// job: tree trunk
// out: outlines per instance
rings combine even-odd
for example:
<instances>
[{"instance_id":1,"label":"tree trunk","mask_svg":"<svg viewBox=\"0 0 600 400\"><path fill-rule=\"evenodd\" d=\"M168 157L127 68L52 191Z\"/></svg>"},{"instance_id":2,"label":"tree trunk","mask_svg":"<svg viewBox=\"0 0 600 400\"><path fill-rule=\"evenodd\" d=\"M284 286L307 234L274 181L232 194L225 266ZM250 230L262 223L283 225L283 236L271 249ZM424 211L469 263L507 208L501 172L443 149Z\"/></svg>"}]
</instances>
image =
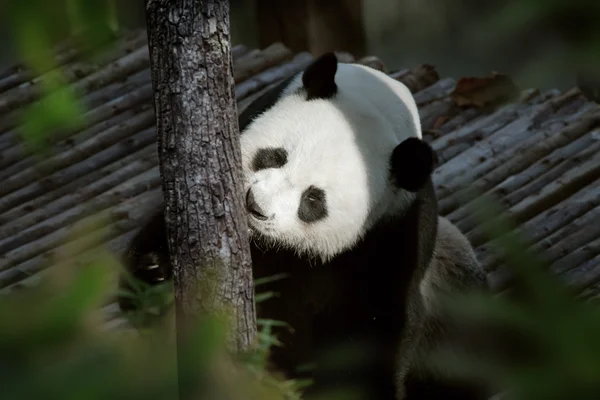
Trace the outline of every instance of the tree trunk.
<instances>
[{"instance_id":1,"label":"tree trunk","mask_svg":"<svg viewBox=\"0 0 600 400\"><path fill-rule=\"evenodd\" d=\"M359 59L366 54L366 41L362 5L362 0L255 0L259 41L260 48L264 48L275 42L280 42L296 52L309 51L316 57L328 51L347 51Z\"/></svg>"},{"instance_id":2,"label":"tree trunk","mask_svg":"<svg viewBox=\"0 0 600 400\"><path fill-rule=\"evenodd\" d=\"M157 128L158 152L163 186L166 227L171 261L173 265L178 342L189 323L196 321L199 314L228 312L233 326L228 342L232 351L237 352L246 349L254 339L256 327L251 261L247 224L243 211L241 166L229 25L229 2L218 0L150 0L147 5L147 24Z\"/></svg>"}]
</instances>

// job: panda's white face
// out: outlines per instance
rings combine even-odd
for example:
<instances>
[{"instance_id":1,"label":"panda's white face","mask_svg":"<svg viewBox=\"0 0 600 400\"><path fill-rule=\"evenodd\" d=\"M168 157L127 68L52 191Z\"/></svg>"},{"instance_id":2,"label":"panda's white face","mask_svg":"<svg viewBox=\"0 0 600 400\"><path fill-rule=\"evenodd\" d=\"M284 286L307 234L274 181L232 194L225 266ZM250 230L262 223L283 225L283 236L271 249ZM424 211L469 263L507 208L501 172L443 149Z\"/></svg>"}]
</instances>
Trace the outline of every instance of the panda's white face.
<instances>
[{"instance_id":1,"label":"panda's white face","mask_svg":"<svg viewBox=\"0 0 600 400\"><path fill-rule=\"evenodd\" d=\"M253 121L241 136L241 144L246 203L251 231L276 246L280 245L327 260L352 247L374 223L389 213L398 213L414 199L411 193L395 188L390 182L390 156L398 142L398 136L390 126L392 122L381 118L371 104L357 102L357 96L346 95L342 85L336 98L307 100L302 94L289 94L276 103L274 107Z\"/></svg>"}]
</instances>

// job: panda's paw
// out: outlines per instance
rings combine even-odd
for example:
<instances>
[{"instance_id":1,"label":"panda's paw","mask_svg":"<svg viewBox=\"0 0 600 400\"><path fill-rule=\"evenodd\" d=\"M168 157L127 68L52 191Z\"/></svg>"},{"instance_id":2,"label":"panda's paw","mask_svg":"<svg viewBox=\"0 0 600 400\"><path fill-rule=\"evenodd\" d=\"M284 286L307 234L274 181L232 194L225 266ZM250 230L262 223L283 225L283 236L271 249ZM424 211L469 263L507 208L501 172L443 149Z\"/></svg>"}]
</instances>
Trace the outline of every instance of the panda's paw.
<instances>
[{"instance_id":1,"label":"panda's paw","mask_svg":"<svg viewBox=\"0 0 600 400\"><path fill-rule=\"evenodd\" d=\"M168 261L160 257L160 255L153 253L149 253L126 262L126 272L120 277L119 284L118 304L121 312L139 311L145 308L147 304L153 304L157 301L162 302L164 288L172 278L172 270Z\"/></svg>"}]
</instances>

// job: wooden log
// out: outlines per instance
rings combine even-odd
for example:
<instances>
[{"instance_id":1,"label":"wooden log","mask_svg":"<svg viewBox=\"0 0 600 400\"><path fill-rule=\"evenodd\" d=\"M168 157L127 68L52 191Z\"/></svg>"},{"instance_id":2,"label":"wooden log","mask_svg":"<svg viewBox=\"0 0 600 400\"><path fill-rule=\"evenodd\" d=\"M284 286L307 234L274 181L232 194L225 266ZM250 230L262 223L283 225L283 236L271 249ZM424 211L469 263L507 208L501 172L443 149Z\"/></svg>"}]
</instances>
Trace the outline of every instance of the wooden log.
<instances>
[{"instance_id":1,"label":"wooden log","mask_svg":"<svg viewBox=\"0 0 600 400\"><path fill-rule=\"evenodd\" d=\"M313 58L311 54L306 52L303 52L296 55L291 62L285 63L280 66L270 68L255 76L237 85L235 89L236 97L238 101L254 93L270 84L283 79L303 70L312 62Z\"/></svg>"},{"instance_id":2,"label":"wooden log","mask_svg":"<svg viewBox=\"0 0 600 400\"><path fill-rule=\"evenodd\" d=\"M593 209L600 204L600 186L592 184L580 190L568 198L560 202L536 216L522 225L522 229L528 232L528 238L536 242L556 231L567 223L569 223L584 214Z\"/></svg>"},{"instance_id":3,"label":"wooden log","mask_svg":"<svg viewBox=\"0 0 600 400\"><path fill-rule=\"evenodd\" d=\"M501 183L486 192L502 199L504 205L513 206L527 196L533 193L554 180L576 165L592 156L599 148L600 142L594 138L594 132L589 132L574 140L570 143L558 148L517 174L508 176ZM472 204L464 204L447 215L452 221L460 221L461 229L472 229L473 221L469 220L468 210ZM480 181L489 182L501 179L493 176L499 170L497 169L488 174L479 181L472 183L479 190L483 190ZM520 163L521 155L516 155L513 159L498 169L509 169L511 163ZM553 148L561 145L560 143L551 143L555 138L551 138L538 146L545 146L549 145ZM448 197L440 201L447 207L450 201L456 202L460 199ZM566 129L579 128L577 123ZM563 137L564 130L557 139ZM511 172L501 172L503 176ZM537 145L531 151L535 153ZM582 123L590 122L583 119ZM585 126L580 126L585 130ZM524 154L523 157L529 158Z\"/></svg>"},{"instance_id":4,"label":"wooden log","mask_svg":"<svg viewBox=\"0 0 600 400\"><path fill-rule=\"evenodd\" d=\"M160 186L160 174L157 166L86 202L57 215L51 217L42 222L27 229L12 237L0 241L0 252L4 253L4 257L0 261L0 270L4 270L23 262L55 246L68 229L69 224L100 212L118 203L126 198L136 196L150 189Z\"/></svg>"},{"instance_id":5,"label":"wooden log","mask_svg":"<svg viewBox=\"0 0 600 400\"><path fill-rule=\"evenodd\" d=\"M28 271L35 270L40 272L10 284L0 289L0 295L20 290L26 288L31 288L37 286L51 269L45 268L54 266L53 260L56 250L54 250L35 257L15 267L15 271ZM120 258L126 246L137 232L137 228L98 245L80 255L62 260L68 262L77 262L77 260L87 258L86 261L93 257L97 257L97 252L99 248L103 249L112 253L115 257Z\"/></svg>"},{"instance_id":6,"label":"wooden log","mask_svg":"<svg viewBox=\"0 0 600 400\"><path fill-rule=\"evenodd\" d=\"M32 258L0 273L0 289L32 277L39 272L52 265L55 257L59 254L67 253L75 257L87 250L93 250L104 244L109 240L121 236L121 239L130 238L133 230L137 230L144 219L135 219L142 215L146 219L148 212L158 206L162 197L162 190L158 188L151 191L146 192L110 210L88 217L87 221L113 215L124 215L127 208L136 209L142 211L124 220L119 220L107 227L103 227L99 230L88 232L81 237L73 236L74 227L63 228L59 237L53 243L45 247L45 251L37 254ZM127 241L118 241L118 245L123 249Z\"/></svg>"},{"instance_id":7,"label":"wooden log","mask_svg":"<svg viewBox=\"0 0 600 400\"><path fill-rule=\"evenodd\" d=\"M356 61L356 63L367 66L374 69L378 70L387 74L387 68L385 64L382 60L375 56L365 56Z\"/></svg>"},{"instance_id":8,"label":"wooden log","mask_svg":"<svg viewBox=\"0 0 600 400\"><path fill-rule=\"evenodd\" d=\"M24 168L28 164L24 163L18 167L20 172L13 176L14 171L9 171L12 173L6 177L8 185L14 184L16 186L3 186L6 190L19 188L19 184L15 182L16 178L21 179L21 187L24 183L28 183L37 179L41 175L32 173L32 167ZM58 155L54 155L50 160L47 160L40 165L33 168L33 172L37 172L42 171L49 164L55 169L66 165L64 164L57 166L51 163L58 157L65 156L70 159L69 165L79 160L68 155L81 155L82 148L73 150L69 149ZM0 210L7 210L2 207L12 207L20 202L24 200L23 193L8 195L0 203ZM114 130L114 127L108 129L107 132L100 132L94 131L85 134L90 136L94 136L94 140L106 135L109 131ZM287 74L294 73L285 67L274 72L282 74L285 78ZM134 119L127 121L123 124L125 128L131 123L136 121L135 117ZM26 190L27 196L31 196L32 190ZM77 137L88 138L80 135L74 136L73 140L77 140ZM295 69L303 67L296 64L292 65ZM301 56L295 61L303 61ZM22 178L25 170L25 174L26 178ZM106 125L107 128L111 125ZM122 137L118 135L116 137ZM29 182L26 182L28 178ZM64 162L64 157L62 157Z\"/></svg>"},{"instance_id":9,"label":"wooden log","mask_svg":"<svg viewBox=\"0 0 600 400\"><path fill-rule=\"evenodd\" d=\"M80 94L78 100L86 112L96 109L117 98L128 95L146 85L150 85L150 71L146 69L125 77L121 80L107 84L107 85L91 91L87 93ZM22 109L17 109L8 114L0 120L0 131L5 138L10 134L10 141L5 139L0 142L0 151L4 151L9 147L21 144L22 138L18 135L22 116Z\"/></svg>"},{"instance_id":10,"label":"wooden log","mask_svg":"<svg viewBox=\"0 0 600 400\"><path fill-rule=\"evenodd\" d=\"M422 91L426 88L429 87L440 80L439 75L434 66L427 64L423 64L410 68L390 73L390 76L406 85L413 94Z\"/></svg>"},{"instance_id":11,"label":"wooden log","mask_svg":"<svg viewBox=\"0 0 600 400\"><path fill-rule=\"evenodd\" d=\"M242 44L238 44L238 45L233 46L231 52L234 63L235 62L239 61L239 59L245 55L250 51L246 46Z\"/></svg>"},{"instance_id":12,"label":"wooden log","mask_svg":"<svg viewBox=\"0 0 600 400\"><path fill-rule=\"evenodd\" d=\"M533 244L557 231L567 224L600 205L600 186L592 184L580 190L576 193L551 207L518 227L519 231L524 232L528 244ZM471 231L466 232L466 236L471 242L475 249L478 258L483 258L480 253L484 244L488 247L492 248L496 247L495 240L491 240L483 232L479 226ZM509 210L502 214L502 217L514 220Z\"/></svg>"},{"instance_id":13,"label":"wooden log","mask_svg":"<svg viewBox=\"0 0 600 400\"><path fill-rule=\"evenodd\" d=\"M554 261L557 257L553 259L548 257L547 249L548 249L564 241L567 237L583 230L587 230L591 221L600 219L600 207L597 207L570 222L550 235L543 237L537 241L533 241L532 249L538 254L543 255L545 259L550 262ZM487 244L480 247L477 252L478 258L487 270L491 271L498 267L502 260L491 244Z\"/></svg>"},{"instance_id":14,"label":"wooden log","mask_svg":"<svg viewBox=\"0 0 600 400\"><path fill-rule=\"evenodd\" d=\"M445 78L438 81L414 94L414 98L417 105L421 108L430 103L436 100L440 100L446 98L454 89L456 85L456 81L451 78ZM401 81L403 79L397 79Z\"/></svg>"},{"instance_id":15,"label":"wooden log","mask_svg":"<svg viewBox=\"0 0 600 400\"><path fill-rule=\"evenodd\" d=\"M55 190L59 189L64 192L63 188L80 178L85 177L93 172L114 161L121 159L137 150L150 145L155 145L155 131L153 126L136 134L129 138L123 143L118 143L86 159L82 162L75 164L44 177L23 188L18 191L6 196L1 200L6 200L7 207L14 203L16 207L24 206L27 200L36 198L46 193L50 193ZM23 212L31 212L30 208L24 208ZM3 218L9 213L2 213ZM71 189L66 193L72 193Z\"/></svg>"},{"instance_id":16,"label":"wooden log","mask_svg":"<svg viewBox=\"0 0 600 400\"><path fill-rule=\"evenodd\" d=\"M499 108L496 112L492 114L477 118L459 129L445 134L431 143L434 150L435 150L440 163L444 163L471 147L474 142L480 141L506 126L517 119L521 113L525 111L529 106L518 104L512 104ZM442 181L438 181L440 190L439 194L440 198L446 190L445 188L446 184Z\"/></svg>"},{"instance_id":17,"label":"wooden log","mask_svg":"<svg viewBox=\"0 0 600 400\"><path fill-rule=\"evenodd\" d=\"M29 200L0 215L0 231L4 230L7 225L18 219L23 218L62 197L69 197L78 190L92 184L106 176L125 168L132 163L154 162L156 155L155 132L153 127L143 132L149 143L139 149L130 148L120 145L114 146L83 162L71 168L89 171L78 178L70 180L66 179L58 179L66 183L56 188L40 193ZM141 147L145 144L137 139L135 142ZM5 238L4 234L0 234L0 238ZM108 165L102 165L106 161Z\"/></svg>"},{"instance_id":18,"label":"wooden log","mask_svg":"<svg viewBox=\"0 0 600 400\"><path fill-rule=\"evenodd\" d=\"M600 147L596 144L591 148L547 171L535 180L516 190L510 196L505 196L494 190L486 192L500 199L501 203L506 207L510 207L511 213L517 221L526 221L553 204L563 199L595 179L597 172L597 151ZM469 231L474 228L476 222L468 213L473 202L470 201L449 215L449 219L455 222L460 230Z\"/></svg>"},{"instance_id":19,"label":"wooden log","mask_svg":"<svg viewBox=\"0 0 600 400\"><path fill-rule=\"evenodd\" d=\"M263 50L254 50L249 52L238 60L236 64L234 64L234 77L236 84L246 80L259 73L267 69L278 65L285 61L291 60L294 55L292 51L281 43L274 43Z\"/></svg>"},{"instance_id":20,"label":"wooden log","mask_svg":"<svg viewBox=\"0 0 600 400\"><path fill-rule=\"evenodd\" d=\"M428 142L431 143L449 133L457 130L474 120L487 114L480 109L475 107L469 107L462 110L458 114L445 119L442 123L435 123L433 128L426 133L432 138Z\"/></svg>"},{"instance_id":21,"label":"wooden log","mask_svg":"<svg viewBox=\"0 0 600 400\"><path fill-rule=\"evenodd\" d=\"M84 161L64 169L42 178L23 188L18 191L4 197L3 199L6 209L23 204L28 200L62 187L77 179L90 173L143 147L155 144L155 136L154 127L143 131L127 139L125 143L118 143L88 158Z\"/></svg>"},{"instance_id":22,"label":"wooden log","mask_svg":"<svg viewBox=\"0 0 600 400\"><path fill-rule=\"evenodd\" d=\"M89 93L82 97L83 104L89 109L92 109L101 106L117 97L124 96L145 85L151 84L151 76L150 69L147 68L128 76L121 81L117 81ZM242 66L236 66L239 58L235 55L243 56L248 50L244 45L233 47L233 52L234 68L243 73L244 71ZM237 48L241 49L236 51Z\"/></svg>"},{"instance_id":23,"label":"wooden log","mask_svg":"<svg viewBox=\"0 0 600 400\"><path fill-rule=\"evenodd\" d=\"M279 84L284 78L277 80L261 89L250 95L242 99L238 103L238 115L242 113L253 101L265 93Z\"/></svg>"},{"instance_id":24,"label":"wooden log","mask_svg":"<svg viewBox=\"0 0 600 400\"><path fill-rule=\"evenodd\" d=\"M105 86L96 89L89 92L84 92L80 100L88 110L89 115L85 118L107 118L98 114L106 112L108 107L111 107L110 102L114 106L113 102L117 101L128 102L136 102L135 96L143 96L146 90L151 90L151 80L149 68L145 68L121 79L114 82L110 82ZM7 151L7 145L16 146L21 145L21 140L18 134L17 123L18 125L19 110L16 110L0 122L0 131L10 135L11 142L4 140L0 143L0 151ZM236 67L240 74L247 74L246 67L242 65L237 65ZM245 46L241 46L237 53L242 56L247 50ZM277 54L267 54L267 62L273 62L273 58ZM261 68L265 69L267 67L254 66L254 68ZM153 103L148 99L148 105ZM124 103L120 108L127 106ZM54 135L49 135L49 137L54 137Z\"/></svg>"},{"instance_id":25,"label":"wooden log","mask_svg":"<svg viewBox=\"0 0 600 400\"><path fill-rule=\"evenodd\" d=\"M281 81L294 74L295 73L300 72L300 70L296 71L289 71L289 75L284 76L281 78L276 80L268 85L253 93L243 98L238 104L238 114L243 112L247 107L250 104L256 99L266 92L278 85ZM354 58L350 58L346 61L352 62Z\"/></svg>"},{"instance_id":26,"label":"wooden log","mask_svg":"<svg viewBox=\"0 0 600 400\"><path fill-rule=\"evenodd\" d=\"M573 102L575 100L585 100L585 98L579 89L573 88L551 99L537 107L531 116L531 129L539 129L544 122L550 119L551 116L557 114L558 109L562 108L566 105Z\"/></svg>"},{"instance_id":27,"label":"wooden log","mask_svg":"<svg viewBox=\"0 0 600 400\"><path fill-rule=\"evenodd\" d=\"M552 271L557 274L562 274L589 260L590 260L600 254L600 238L597 234L594 240L578 248L574 249L563 257L556 261L552 266ZM586 239L589 240L589 234Z\"/></svg>"},{"instance_id":28,"label":"wooden log","mask_svg":"<svg viewBox=\"0 0 600 400\"><path fill-rule=\"evenodd\" d=\"M36 181L45 173L63 168L81 161L90 156L154 124L154 114L153 110L148 110L141 113L120 125L108 129L87 140L72 150L53 155L43 160L38 164L30 167L15 175L5 180L0 188L0 196L4 196L0 201L0 211L6 210L10 202L6 200L6 195L15 191L31 183Z\"/></svg>"},{"instance_id":29,"label":"wooden log","mask_svg":"<svg viewBox=\"0 0 600 400\"><path fill-rule=\"evenodd\" d=\"M568 272L564 277L566 281L574 290L577 294L576 298L579 300L588 300L593 298L600 299L600 253L598 255L573 269Z\"/></svg>"},{"instance_id":30,"label":"wooden log","mask_svg":"<svg viewBox=\"0 0 600 400\"><path fill-rule=\"evenodd\" d=\"M523 100L517 103L503 105L495 109L487 107L468 107L459 115L448 121L443 123L434 133L435 138L432 143L440 161L448 160L461 153L470 147L474 141L479 141L493 132L498 130L518 118L519 112L530 108L531 105L538 104L551 98L559 93L557 90L551 90L532 97L524 97Z\"/></svg>"},{"instance_id":31,"label":"wooden log","mask_svg":"<svg viewBox=\"0 0 600 400\"><path fill-rule=\"evenodd\" d=\"M109 82L104 86L81 95L81 100L86 108L91 109L98 107L115 98L125 95L142 86L151 83L150 72L149 68L145 68L132 74L113 81ZM0 119L0 133L5 133L11 129L18 125L19 109L14 111ZM234 62L248 51L245 46L241 45L233 48ZM0 144L0 151L5 150L4 144L7 142L3 141ZM18 143L16 140L13 144Z\"/></svg>"},{"instance_id":32,"label":"wooden log","mask_svg":"<svg viewBox=\"0 0 600 400\"><path fill-rule=\"evenodd\" d=\"M577 113L562 119L561 125L555 125L533 133L530 129L532 123L530 114L524 115L465 151L461 155L450 160L442 167L437 169L434 174L435 178L444 183L444 187L439 193L439 197L445 197L448 193L458 191L463 182L473 182L489 171L501 166L514 158L515 150L527 150L528 155L532 146L537 146L537 154L546 155L555 147L551 146L540 146L539 143L558 132L565 123L582 118L599 110L591 111L589 106L585 106ZM519 157L519 163L511 162L512 168L501 169L500 178L494 183L498 183L512 173L518 172L537 160L529 158L525 160ZM445 204L440 204L440 212L446 214L453 209ZM454 206L460 204L460 200L453 202ZM552 114L543 114L550 118ZM586 132L577 131L580 135ZM550 142L553 144L561 139ZM569 132L572 136L578 134ZM460 193L459 199L464 194ZM504 153L507 150L513 150Z\"/></svg>"},{"instance_id":33,"label":"wooden log","mask_svg":"<svg viewBox=\"0 0 600 400\"><path fill-rule=\"evenodd\" d=\"M552 269L554 273L562 275L588 260L580 259L571 263L560 261L569 257L573 253L578 252L587 245L594 242L594 240L600 238L600 225L589 219L587 228L578 231L566 237L561 241L543 252L543 257L548 263L552 263Z\"/></svg>"},{"instance_id":34,"label":"wooden log","mask_svg":"<svg viewBox=\"0 0 600 400\"><path fill-rule=\"evenodd\" d=\"M472 106L462 107L459 114L450 118L444 117L434 123L434 129L430 129L423 134L431 138L431 143L448 135L455 133L460 129L465 127L469 123L481 119L486 116L490 116L500 113L504 113L509 109L521 106L530 105L538 103L543 99L548 99L547 94L541 94L538 89L529 91L523 91L517 104L499 105L495 105L483 107ZM455 156L468 148L475 141L480 141L484 136L479 132L475 130L470 130L470 134L463 137L459 134L460 141L456 137L448 138L439 144L445 151L444 153L438 148L438 159L442 162ZM455 145L453 149L447 149Z\"/></svg>"},{"instance_id":35,"label":"wooden log","mask_svg":"<svg viewBox=\"0 0 600 400\"><path fill-rule=\"evenodd\" d=\"M528 220L580 190L585 187L592 184L600 178L600 153L596 153L590 158L575 168L571 169L554 181L550 183L537 192L530 195L512 207L511 212L514 218L519 222L523 222Z\"/></svg>"},{"instance_id":36,"label":"wooden log","mask_svg":"<svg viewBox=\"0 0 600 400\"><path fill-rule=\"evenodd\" d=\"M115 163L111 164L100 170L99 179L94 180L92 183L86 186L80 186L71 192L30 212L23 215L19 218L12 218L6 223L0 226L0 238L17 237L20 232L29 228L34 225L42 222L49 216L57 215L69 209L85 202L89 201L94 197L107 191L121 183L138 175L158 165L158 155L154 146L147 146L138 153L135 153L136 158L128 157L129 161L125 164L120 160ZM116 170L115 166L120 166Z\"/></svg>"},{"instance_id":37,"label":"wooden log","mask_svg":"<svg viewBox=\"0 0 600 400\"><path fill-rule=\"evenodd\" d=\"M127 110L120 114L91 126L86 130L78 135L66 139L51 147L46 155L49 156L71 151L77 151L77 146L81 143L96 136L109 129L126 123L138 115L140 111L152 109L150 105L146 105L144 107L140 107L131 110ZM6 180L18 174L31 167L35 167L44 160L44 156L36 152L31 152L24 157L10 165L3 168L0 172L0 180ZM39 176L40 178L49 173L53 173L53 170L43 171L38 169Z\"/></svg>"},{"instance_id":38,"label":"wooden log","mask_svg":"<svg viewBox=\"0 0 600 400\"><path fill-rule=\"evenodd\" d=\"M148 67L149 62L148 55L148 50L145 46L109 64L104 68L78 81L72 85L73 89L78 93L85 93L101 87L115 81L121 80L125 77ZM38 99L39 94L37 85L20 90L10 91L0 98L0 115L1 115Z\"/></svg>"},{"instance_id":39,"label":"wooden log","mask_svg":"<svg viewBox=\"0 0 600 400\"><path fill-rule=\"evenodd\" d=\"M94 61L94 64L101 64L113 61L125 52L129 52L146 44L146 36L144 30L136 30L131 32L125 32L121 38L107 45L107 50L100 53ZM38 83L38 80L22 62L13 66L3 73L0 73L0 93L4 92L17 86L24 84L28 85ZM71 37L59 44L55 50L55 55L54 65L67 72L67 76L72 72L68 70L74 64L78 64L77 60L81 59L82 52L82 48L79 44L74 42ZM45 73L49 70L45 68L39 72ZM75 75L74 79L80 78L82 75Z\"/></svg>"},{"instance_id":40,"label":"wooden log","mask_svg":"<svg viewBox=\"0 0 600 400\"><path fill-rule=\"evenodd\" d=\"M86 126L80 129L69 132L49 132L46 142L52 144L81 132L114 116L122 113L127 110L143 105L151 106L152 92L152 85L148 84L126 95L115 98L111 101L85 113L84 118L86 122ZM0 168L14 163L23 158L27 151L24 145L20 143L15 146L3 152L0 161ZM81 141L96 134L92 129L88 129L87 135L80 135L76 138ZM74 141L68 141L71 146Z\"/></svg>"},{"instance_id":41,"label":"wooden log","mask_svg":"<svg viewBox=\"0 0 600 400\"><path fill-rule=\"evenodd\" d=\"M524 232L527 243L530 246L536 243L545 237L549 236L574 220L600 205L600 187L594 185L590 185L557 204L528 221L518 228L519 231ZM480 228L477 228L472 231L465 234L473 245L478 259L486 260L489 256L486 257L485 252L490 253L497 252L496 240L491 240L482 232ZM481 263L490 274L494 274L494 281L498 283L498 287L505 287L509 284L510 279L505 268L490 269L487 264ZM497 255L501 260L505 259L501 253ZM503 216L510 218L510 213L504 213Z\"/></svg>"},{"instance_id":42,"label":"wooden log","mask_svg":"<svg viewBox=\"0 0 600 400\"><path fill-rule=\"evenodd\" d=\"M445 98L445 99L434 101L421 108L419 112L421 120L422 130L425 131L433 129L438 120L442 117L451 117L455 116L460 112L460 108L449 98Z\"/></svg>"}]
</instances>

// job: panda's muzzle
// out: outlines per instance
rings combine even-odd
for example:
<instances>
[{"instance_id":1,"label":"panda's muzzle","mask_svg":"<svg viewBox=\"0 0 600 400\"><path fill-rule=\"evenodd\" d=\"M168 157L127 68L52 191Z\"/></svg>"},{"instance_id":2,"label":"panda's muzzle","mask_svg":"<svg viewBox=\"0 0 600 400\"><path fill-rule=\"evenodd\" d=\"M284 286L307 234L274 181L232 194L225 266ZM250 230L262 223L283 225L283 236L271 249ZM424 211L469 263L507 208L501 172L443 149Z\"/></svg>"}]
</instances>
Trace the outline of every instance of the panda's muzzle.
<instances>
[{"instance_id":1,"label":"panda's muzzle","mask_svg":"<svg viewBox=\"0 0 600 400\"><path fill-rule=\"evenodd\" d=\"M246 200L246 208L251 215L255 218L263 221L269 219L264 213L264 211L260 208L255 199L251 188L247 191Z\"/></svg>"}]
</instances>

